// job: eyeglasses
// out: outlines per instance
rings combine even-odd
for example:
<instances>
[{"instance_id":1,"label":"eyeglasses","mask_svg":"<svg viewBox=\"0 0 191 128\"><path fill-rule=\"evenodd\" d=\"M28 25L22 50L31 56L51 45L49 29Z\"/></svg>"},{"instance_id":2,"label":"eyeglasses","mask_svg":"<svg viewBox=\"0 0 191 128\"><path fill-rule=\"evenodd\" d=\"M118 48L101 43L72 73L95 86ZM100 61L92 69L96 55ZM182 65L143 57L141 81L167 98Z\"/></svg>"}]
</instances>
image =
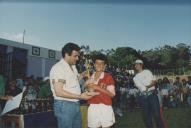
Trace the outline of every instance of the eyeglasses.
<instances>
[{"instance_id":1,"label":"eyeglasses","mask_svg":"<svg viewBox=\"0 0 191 128\"><path fill-rule=\"evenodd\" d=\"M101 62L96 62L95 65L102 66L106 65L104 63L104 62L99 63Z\"/></svg>"}]
</instances>

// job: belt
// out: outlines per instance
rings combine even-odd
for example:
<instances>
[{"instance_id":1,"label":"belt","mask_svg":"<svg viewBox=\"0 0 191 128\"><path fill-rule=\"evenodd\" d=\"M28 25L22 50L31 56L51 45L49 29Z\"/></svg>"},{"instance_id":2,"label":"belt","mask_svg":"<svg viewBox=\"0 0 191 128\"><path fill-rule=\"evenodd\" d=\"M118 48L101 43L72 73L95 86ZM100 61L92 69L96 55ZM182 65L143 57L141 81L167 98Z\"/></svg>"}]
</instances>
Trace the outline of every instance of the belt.
<instances>
[{"instance_id":1,"label":"belt","mask_svg":"<svg viewBox=\"0 0 191 128\"><path fill-rule=\"evenodd\" d=\"M140 93L141 96L149 96L153 94L154 92L154 90L150 90L152 91L145 91Z\"/></svg>"},{"instance_id":2,"label":"belt","mask_svg":"<svg viewBox=\"0 0 191 128\"><path fill-rule=\"evenodd\" d=\"M73 101L61 100L56 100L55 98L54 102L66 103L73 104L80 104L80 101Z\"/></svg>"}]
</instances>

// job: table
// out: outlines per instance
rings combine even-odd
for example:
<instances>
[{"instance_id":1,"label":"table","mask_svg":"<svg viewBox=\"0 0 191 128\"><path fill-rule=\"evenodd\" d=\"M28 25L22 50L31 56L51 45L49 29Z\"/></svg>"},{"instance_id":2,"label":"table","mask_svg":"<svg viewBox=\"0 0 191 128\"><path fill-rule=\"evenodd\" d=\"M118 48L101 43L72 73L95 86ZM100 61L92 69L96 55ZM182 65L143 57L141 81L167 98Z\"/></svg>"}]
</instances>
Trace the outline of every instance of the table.
<instances>
[{"instance_id":1,"label":"table","mask_svg":"<svg viewBox=\"0 0 191 128\"><path fill-rule=\"evenodd\" d=\"M53 111L49 111L47 112L42 112L27 114L7 114L2 117L3 126L5 126L2 128L57 128L57 121ZM86 105L82 105L80 109L81 109L82 117L82 128L87 128L87 110L88 106Z\"/></svg>"},{"instance_id":2,"label":"table","mask_svg":"<svg viewBox=\"0 0 191 128\"><path fill-rule=\"evenodd\" d=\"M47 112L42 112L30 114L8 114L3 116L2 119L3 124L4 128L34 128L57 128L57 122L55 117L53 111L49 111Z\"/></svg>"}]
</instances>

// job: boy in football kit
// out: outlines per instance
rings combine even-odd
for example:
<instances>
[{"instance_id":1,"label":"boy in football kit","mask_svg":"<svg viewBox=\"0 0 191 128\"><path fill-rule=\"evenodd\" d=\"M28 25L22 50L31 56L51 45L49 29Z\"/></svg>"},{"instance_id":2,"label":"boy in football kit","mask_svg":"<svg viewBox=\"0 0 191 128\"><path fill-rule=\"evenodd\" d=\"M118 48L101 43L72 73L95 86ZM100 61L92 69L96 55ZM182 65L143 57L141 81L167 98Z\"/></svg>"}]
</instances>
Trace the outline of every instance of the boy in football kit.
<instances>
[{"instance_id":1,"label":"boy in football kit","mask_svg":"<svg viewBox=\"0 0 191 128\"><path fill-rule=\"evenodd\" d=\"M112 105L112 97L116 96L115 95L115 88L114 81L111 75L105 72L105 68L107 63L107 59L105 55L101 54L99 54L94 57L94 59L95 73L93 73L89 80L86 82L86 86L88 89L89 90L94 91L100 93L87 101L90 105L88 109L88 127L91 128L101 128L99 127L105 128L109 128L115 123L115 119L113 110Z\"/></svg>"}]
</instances>

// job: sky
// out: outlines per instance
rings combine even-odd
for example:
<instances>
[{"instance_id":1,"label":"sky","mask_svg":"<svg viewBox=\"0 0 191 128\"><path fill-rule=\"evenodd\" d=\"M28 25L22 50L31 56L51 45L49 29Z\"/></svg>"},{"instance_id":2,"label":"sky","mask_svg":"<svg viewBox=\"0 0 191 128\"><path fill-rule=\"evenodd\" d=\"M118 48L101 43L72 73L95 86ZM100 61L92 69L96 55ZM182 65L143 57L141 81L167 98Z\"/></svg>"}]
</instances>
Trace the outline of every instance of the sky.
<instances>
[{"instance_id":1,"label":"sky","mask_svg":"<svg viewBox=\"0 0 191 128\"><path fill-rule=\"evenodd\" d=\"M3 38L20 42L22 42L23 32L25 29L25 43L48 48L56 50L60 50L68 42L73 42L82 45L89 45L91 50L110 49L120 47L131 47L139 50L148 50L154 48L163 46L166 44L174 46L179 43L184 43L191 46L191 4L160 4L120 3L101 3L59 2L0 2L0 38Z\"/></svg>"}]
</instances>

